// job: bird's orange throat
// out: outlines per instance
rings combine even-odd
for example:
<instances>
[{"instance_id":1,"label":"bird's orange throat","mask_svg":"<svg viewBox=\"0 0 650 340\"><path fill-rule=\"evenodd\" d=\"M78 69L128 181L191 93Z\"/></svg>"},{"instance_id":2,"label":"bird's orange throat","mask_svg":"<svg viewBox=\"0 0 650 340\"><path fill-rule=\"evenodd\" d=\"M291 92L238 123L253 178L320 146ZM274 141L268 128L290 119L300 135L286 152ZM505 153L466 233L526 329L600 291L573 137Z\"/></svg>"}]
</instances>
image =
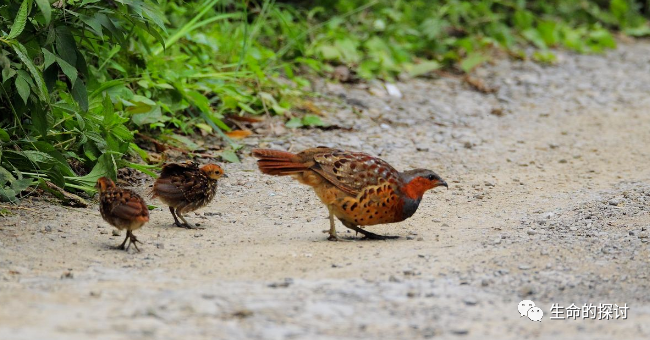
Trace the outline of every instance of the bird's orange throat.
<instances>
[{"instance_id":1,"label":"bird's orange throat","mask_svg":"<svg viewBox=\"0 0 650 340\"><path fill-rule=\"evenodd\" d=\"M432 182L424 178L420 177L416 177L408 183L401 188L402 192L407 196L412 199L416 200L420 200L423 196L426 191L433 188Z\"/></svg>"}]
</instances>

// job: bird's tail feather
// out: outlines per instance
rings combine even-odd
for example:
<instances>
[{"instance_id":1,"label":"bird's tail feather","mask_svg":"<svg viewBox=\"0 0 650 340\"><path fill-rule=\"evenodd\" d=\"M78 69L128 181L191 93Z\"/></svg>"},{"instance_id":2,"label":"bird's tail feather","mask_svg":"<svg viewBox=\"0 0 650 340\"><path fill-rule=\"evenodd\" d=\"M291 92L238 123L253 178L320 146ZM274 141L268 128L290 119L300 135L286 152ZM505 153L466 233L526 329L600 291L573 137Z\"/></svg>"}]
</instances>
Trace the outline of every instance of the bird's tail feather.
<instances>
[{"instance_id":1,"label":"bird's tail feather","mask_svg":"<svg viewBox=\"0 0 650 340\"><path fill-rule=\"evenodd\" d=\"M252 149L252 155L259 159L257 163L260 170L264 174L280 176L295 174L309 169L308 166L301 162L300 158L295 154L289 152L269 149Z\"/></svg>"}]
</instances>

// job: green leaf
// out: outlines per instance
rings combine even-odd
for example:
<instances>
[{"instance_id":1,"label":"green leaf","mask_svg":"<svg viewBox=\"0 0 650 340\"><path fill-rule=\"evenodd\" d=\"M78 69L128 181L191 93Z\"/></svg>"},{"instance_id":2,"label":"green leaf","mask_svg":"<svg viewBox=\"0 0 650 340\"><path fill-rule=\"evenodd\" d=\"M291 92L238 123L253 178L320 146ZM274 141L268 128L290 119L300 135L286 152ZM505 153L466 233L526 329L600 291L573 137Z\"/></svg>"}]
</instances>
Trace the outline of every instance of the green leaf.
<instances>
[{"instance_id":1,"label":"green leaf","mask_svg":"<svg viewBox=\"0 0 650 340\"><path fill-rule=\"evenodd\" d=\"M31 186L34 182L33 180L28 178L23 178L25 179L16 180L11 183L11 188L14 192L19 193L24 190Z\"/></svg>"},{"instance_id":2,"label":"green leaf","mask_svg":"<svg viewBox=\"0 0 650 340\"><path fill-rule=\"evenodd\" d=\"M30 88L26 80L21 76L15 78L15 85L18 92L20 96L23 100L26 105L27 103L30 92Z\"/></svg>"},{"instance_id":3,"label":"green leaf","mask_svg":"<svg viewBox=\"0 0 650 340\"><path fill-rule=\"evenodd\" d=\"M23 70L19 69L20 70L17 70L18 77L22 77L30 86L31 88L35 89L35 84L31 78L30 74L27 72Z\"/></svg>"},{"instance_id":4,"label":"green leaf","mask_svg":"<svg viewBox=\"0 0 650 340\"><path fill-rule=\"evenodd\" d=\"M298 128L303 126L302 119L298 117L293 117L295 118L291 118L285 125L286 127L291 128Z\"/></svg>"},{"instance_id":5,"label":"green leaf","mask_svg":"<svg viewBox=\"0 0 650 340\"><path fill-rule=\"evenodd\" d=\"M320 45L318 49L323 59L330 60L335 60L337 61L341 59L341 55L338 49L335 47L331 45Z\"/></svg>"},{"instance_id":6,"label":"green leaf","mask_svg":"<svg viewBox=\"0 0 650 340\"><path fill-rule=\"evenodd\" d=\"M439 63L435 61L424 61L420 63L413 65L409 71L409 74L413 77L417 77L438 69L441 67L440 63Z\"/></svg>"},{"instance_id":7,"label":"green leaf","mask_svg":"<svg viewBox=\"0 0 650 340\"><path fill-rule=\"evenodd\" d=\"M628 4L628 0L610 0L610 10L612 14L617 20L621 26L624 26L629 8Z\"/></svg>"},{"instance_id":8,"label":"green leaf","mask_svg":"<svg viewBox=\"0 0 650 340\"><path fill-rule=\"evenodd\" d=\"M18 13L14 21L9 34L6 37L6 39L14 39L20 35L23 31L25 27L29 13L31 10L32 4L32 0L24 0L19 8Z\"/></svg>"},{"instance_id":9,"label":"green leaf","mask_svg":"<svg viewBox=\"0 0 650 340\"><path fill-rule=\"evenodd\" d=\"M99 36L103 36L102 27L101 21L99 19L97 15L96 16L90 17L86 15L80 14L79 19L87 25L92 31Z\"/></svg>"},{"instance_id":10,"label":"green leaf","mask_svg":"<svg viewBox=\"0 0 650 340\"><path fill-rule=\"evenodd\" d=\"M39 8L44 16L46 25L50 25L49 24L51 20L51 9L50 5L49 0L36 0L36 3Z\"/></svg>"},{"instance_id":11,"label":"green leaf","mask_svg":"<svg viewBox=\"0 0 650 340\"><path fill-rule=\"evenodd\" d=\"M643 25L633 28L625 28L624 33L631 36L638 37L650 36L650 26L644 25Z\"/></svg>"},{"instance_id":12,"label":"green leaf","mask_svg":"<svg viewBox=\"0 0 650 340\"><path fill-rule=\"evenodd\" d=\"M85 85L81 79L77 78L73 86L72 91L72 95L75 100L83 111L87 113L89 105L87 91Z\"/></svg>"},{"instance_id":13,"label":"green leaf","mask_svg":"<svg viewBox=\"0 0 650 340\"><path fill-rule=\"evenodd\" d=\"M194 106L196 106L200 110L205 113L211 113L212 111L209 100L205 96L198 92L191 90L181 92L185 95L185 96L188 101Z\"/></svg>"},{"instance_id":14,"label":"green leaf","mask_svg":"<svg viewBox=\"0 0 650 340\"><path fill-rule=\"evenodd\" d=\"M61 58L57 57L56 56L56 60L64 74L69 78L71 83L75 84L77 79L78 73L76 68Z\"/></svg>"},{"instance_id":15,"label":"green leaf","mask_svg":"<svg viewBox=\"0 0 650 340\"><path fill-rule=\"evenodd\" d=\"M588 45L592 51L596 52L600 52L607 48L616 48L616 42L610 32L602 28L596 27L589 31L588 38Z\"/></svg>"},{"instance_id":16,"label":"green leaf","mask_svg":"<svg viewBox=\"0 0 650 340\"><path fill-rule=\"evenodd\" d=\"M530 12L525 10L517 10L514 14L513 19L515 26L519 30L523 30L531 28L533 24L534 19L534 15Z\"/></svg>"},{"instance_id":17,"label":"green leaf","mask_svg":"<svg viewBox=\"0 0 650 340\"><path fill-rule=\"evenodd\" d=\"M325 126L320 117L315 115L305 115L302 119L302 124L305 126Z\"/></svg>"},{"instance_id":18,"label":"green leaf","mask_svg":"<svg viewBox=\"0 0 650 340\"><path fill-rule=\"evenodd\" d=\"M103 93L105 91L115 87L122 86L123 86L125 82L124 80L117 79L101 83L101 85L90 94L90 98L92 99Z\"/></svg>"},{"instance_id":19,"label":"green leaf","mask_svg":"<svg viewBox=\"0 0 650 340\"><path fill-rule=\"evenodd\" d=\"M175 141L180 142L180 144L184 146L188 149L193 151L199 148L199 146L190 139L188 137L181 135L177 134L173 134L169 136L169 138Z\"/></svg>"},{"instance_id":20,"label":"green leaf","mask_svg":"<svg viewBox=\"0 0 650 340\"><path fill-rule=\"evenodd\" d=\"M40 151L30 150L25 150L23 151L15 151L15 153L23 156L29 160L32 163L36 165L39 164L53 164L57 162L53 157L46 153Z\"/></svg>"},{"instance_id":21,"label":"green leaf","mask_svg":"<svg viewBox=\"0 0 650 340\"><path fill-rule=\"evenodd\" d=\"M462 70L466 73L469 73L475 68L484 62L488 60L488 57L480 53L477 52L469 54L465 59L463 59L460 66Z\"/></svg>"},{"instance_id":22,"label":"green leaf","mask_svg":"<svg viewBox=\"0 0 650 340\"><path fill-rule=\"evenodd\" d=\"M5 82L9 79L16 75L16 71L13 69L9 67L7 67L2 70L2 80L3 84Z\"/></svg>"},{"instance_id":23,"label":"green leaf","mask_svg":"<svg viewBox=\"0 0 650 340\"><path fill-rule=\"evenodd\" d=\"M165 122L170 120L171 118L163 115L160 106L156 105L152 107L148 105L149 110L145 111L142 113L133 114L131 118L133 123L139 126L161 122Z\"/></svg>"},{"instance_id":24,"label":"green leaf","mask_svg":"<svg viewBox=\"0 0 650 340\"><path fill-rule=\"evenodd\" d=\"M96 191L94 188L98 179L101 177L108 177L116 180L117 170L117 166L113 154L106 153L99 157L97 162L89 174L79 177L70 177L72 176L65 177L66 181L66 187L72 186L90 192Z\"/></svg>"},{"instance_id":25,"label":"green leaf","mask_svg":"<svg viewBox=\"0 0 650 340\"><path fill-rule=\"evenodd\" d=\"M34 79L37 85L38 92L37 93L41 101L48 102L48 91L45 85L42 75L33 63L26 50L24 46L17 42L13 42L11 45L21 61L27 68Z\"/></svg>"},{"instance_id":26,"label":"green leaf","mask_svg":"<svg viewBox=\"0 0 650 340\"><path fill-rule=\"evenodd\" d=\"M56 61L56 57L53 53L48 50L44 48L40 49L42 50L44 57L44 61L43 68L46 69L52 64Z\"/></svg>"},{"instance_id":27,"label":"green leaf","mask_svg":"<svg viewBox=\"0 0 650 340\"><path fill-rule=\"evenodd\" d=\"M522 35L529 41L534 44L537 48L543 49L547 48L546 44L539 31L533 28L530 28L523 31L522 30Z\"/></svg>"},{"instance_id":28,"label":"green leaf","mask_svg":"<svg viewBox=\"0 0 650 340\"><path fill-rule=\"evenodd\" d=\"M4 187L0 186L0 202L7 202L12 203L17 202L17 193L8 187Z\"/></svg>"},{"instance_id":29,"label":"green leaf","mask_svg":"<svg viewBox=\"0 0 650 340\"><path fill-rule=\"evenodd\" d=\"M57 55L58 55L64 60L72 66L76 66L77 56L77 48L76 43L73 36L68 27L64 26L58 26L55 30L56 34L55 39Z\"/></svg>"},{"instance_id":30,"label":"green leaf","mask_svg":"<svg viewBox=\"0 0 650 340\"><path fill-rule=\"evenodd\" d=\"M538 24L537 30L540 36L544 41L545 45L551 47L557 44L558 40L559 40L559 36L558 32L556 28L557 24L552 21L543 21Z\"/></svg>"},{"instance_id":31,"label":"green leaf","mask_svg":"<svg viewBox=\"0 0 650 340\"><path fill-rule=\"evenodd\" d=\"M240 160L236 153L231 150L223 150L220 154L221 158L226 161L233 163L240 163Z\"/></svg>"},{"instance_id":32,"label":"green leaf","mask_svg":"<svg viewBox=\"0 0 650 340\"><path fill-rule=\"evenodd\" d=\"M153 170L158 169L158 167L154 165L139 164L126 161L122 160L121 159L118 163L120 167L128 167L142 172L156 179L159 175L152 171Z\"/></svg>"},{"instance_id":33,"label":"green leaf","mask_svg":"<svg viewBox=\"0 0 650 340\"><path fill-rule=\"evenodd\" d=\"M247 104L243 102L239 102L238 104L238 108L239 107L245 111L246 111L252 114L257 114L257 111L256 111L251 107Z\"/></svg>"},{"instance_id":34,"label":"green leaf","mask_svg":"<svg viewBox=\"0 0 650 340\"><path fill-rule=\"evenodd\" d=\"M43 109L40 105L36 105L32 110L31 114L32 124L35 131L41 136L46 136L48 128L49 128L48 117L47 111L43 110Z\"/></svg>"},{"instance_id":35,"label":"green leaf","mask_svg":"<svg viewBox=\"0 0 650 340\"><path fill-rule=\"evenodd\" d=\"M553 52L549 51L535 51L533 54L533 59L541 63L551 64L557 61L556 55Z\"/></svg>"},{"instance_id":36,"label":"green leaf","mask_svg":"<svg viewBox=\"0 0 650 340\"><path fill-rule=\"evenodd\" d=\"M0 141L4 142L8 142L10 141L10 137L9 135L4 129L0 128Z\"/></svg>"}]
</instances>

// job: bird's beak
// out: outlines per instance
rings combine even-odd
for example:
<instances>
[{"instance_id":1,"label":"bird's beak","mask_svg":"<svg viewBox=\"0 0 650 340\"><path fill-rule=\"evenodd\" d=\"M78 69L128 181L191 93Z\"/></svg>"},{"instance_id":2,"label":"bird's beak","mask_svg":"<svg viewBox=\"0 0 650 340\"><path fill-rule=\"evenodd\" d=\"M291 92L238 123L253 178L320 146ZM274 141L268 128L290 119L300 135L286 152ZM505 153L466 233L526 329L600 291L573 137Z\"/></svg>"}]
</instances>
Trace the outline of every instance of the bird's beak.
<instances>
[{"instance_id":1,"label":"bird's beak","mask_svg":"<svg viewBox=\"0 0 650 340\"><path fill-rule=\"evenodd\" d=\"M448 185L444 180L440 180L439 182L438 180L437 186L445 186L448 190Z\"/></svg>"},{"instance_id":2,"label":"bird's beak","mask_svg":"<svg viewBox=\"0 0 650 340\"><path fill-rule=\"evenodd\" d=\"M229 176L228 175L224 173L222 176L222 178L228 178Z\"/></svg>"}]
</instances>

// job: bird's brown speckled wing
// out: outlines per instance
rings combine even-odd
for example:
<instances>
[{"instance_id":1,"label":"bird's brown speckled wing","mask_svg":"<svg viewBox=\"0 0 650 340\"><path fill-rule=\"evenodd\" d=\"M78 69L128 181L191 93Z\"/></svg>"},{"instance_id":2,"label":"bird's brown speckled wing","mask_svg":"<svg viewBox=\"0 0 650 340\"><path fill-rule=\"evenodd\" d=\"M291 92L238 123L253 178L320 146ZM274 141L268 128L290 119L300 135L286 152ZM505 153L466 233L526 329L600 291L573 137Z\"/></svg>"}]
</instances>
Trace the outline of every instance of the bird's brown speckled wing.
<instances>
[{"instance_id":1,"label":"bird's brown speckled wing","mask_svg":"<svg viewBox=\"0 0 650 340\"><path fill-rule=\"evenodd\" d=\"M213 192L216 186L216 181L211 181L200 171L189 171L184 174L184 179L179 179L175 184L182 187L185 198L188 202L196 202L204 200Z\"/></svg>"},{"instance_id":2,"label":"bird's brown speckled wing","mask_svg":"<svg viewBox=\"0 0 650 340\"><path fill-rule=\"evenodd\" d=\"M126 221L133 221L137 220L148 221L149 217L149 213L147 205L139 195L127 189L113 189L101 194L101 213L106 216Z\"/></svg>"},{"instance_id":3,"label":"bird's brown speckled wing","mask_svg":"<svg viewBox=\"0 0 650 340\"><path fill-rule=\"evenodd\" d=\"M380 159L364 153L335 150L330 149L326 152L320 153L315 153L313 157L316 164L310 168L321 175L333 184L348 194L356 196L363 190L370 186L375 186L381 183L385 182L392 186L395 191L401 182L398 171L396 170L386 162Z\"/></svg>"},{"instance_id":4,"label":"bird's brown speckled wing","mask_svg":"<svg viewBox=\"0 0 650 340\"><path fill-rule=\"evenodd\" d=\"M215 188L217 182L213 183L199 170L197 163L187 162L185 163L171 163L164 166L162 170L161 175L154 185L154 195L161 196L169 200L179 201L183 200L187 202L198 202L206 199Z\"/></svg>"}]
</instances>

